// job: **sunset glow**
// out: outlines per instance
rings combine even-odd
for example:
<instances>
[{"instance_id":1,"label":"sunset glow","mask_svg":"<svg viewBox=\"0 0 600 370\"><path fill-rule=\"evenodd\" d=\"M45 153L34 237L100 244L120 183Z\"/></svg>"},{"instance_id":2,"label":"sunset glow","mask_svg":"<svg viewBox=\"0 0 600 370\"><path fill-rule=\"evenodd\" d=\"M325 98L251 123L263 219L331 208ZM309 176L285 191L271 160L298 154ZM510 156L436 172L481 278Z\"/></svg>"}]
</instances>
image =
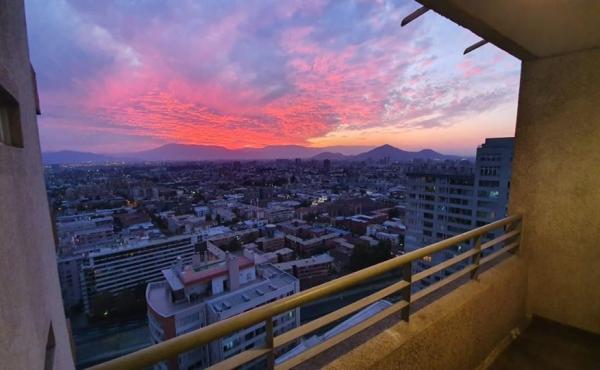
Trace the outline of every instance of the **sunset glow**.
<instances>
[{"instance_id":1,"label":"sunset glow","mask_svg":"<svg viewBox=\"0 0 600 370\"><path fill-rule=\"evenodd\" d=\"M464 57L461 50L478 40L477 36L432 12L401 29L400 20L420 5L412 1L137 1L123 2L101 1L27 0L27 17L33 65L37 73L42 109L39 124L43 150L69 149L102 152L124 152L151 148L168 143L205 144L234 148L286 144L314 146L391 144L406 149L432 148L450 153L470 154L485 137L514 135L519 69L518 61L490 44Z\"/></svg>"}]
</instances>

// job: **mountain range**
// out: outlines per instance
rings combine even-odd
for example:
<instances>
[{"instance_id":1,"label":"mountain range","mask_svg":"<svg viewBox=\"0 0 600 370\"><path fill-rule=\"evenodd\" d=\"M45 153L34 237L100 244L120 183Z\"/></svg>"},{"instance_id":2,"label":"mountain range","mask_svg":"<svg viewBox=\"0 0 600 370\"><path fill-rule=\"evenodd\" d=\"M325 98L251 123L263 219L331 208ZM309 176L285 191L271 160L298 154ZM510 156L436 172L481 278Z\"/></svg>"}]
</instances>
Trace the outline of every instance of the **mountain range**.
<instances>
[{"instance_id":1,"label":"mountain range","mask_svg":"<svg viewBox=\"0 0 600 370\"><path fill-rule=\"evenodd\" d=\"M388 158L392 161L409 161L415 159L457 159L461 157L442 154L430 149L412 152L403 150L386 144L369 150L365 147L336 146L319 148L294 145L269 146L262 148L253 148L231 149L219 146L176 144L167 144L150 150L110 155L86 152L68 151L44 152L42 156L45 164L104 163L114 161L205 161L232 160L269 160L281 158L290 159L296 158L322 160L353 160L364 161L371 160L375 161Z\"/></svg>"}]
</instances>

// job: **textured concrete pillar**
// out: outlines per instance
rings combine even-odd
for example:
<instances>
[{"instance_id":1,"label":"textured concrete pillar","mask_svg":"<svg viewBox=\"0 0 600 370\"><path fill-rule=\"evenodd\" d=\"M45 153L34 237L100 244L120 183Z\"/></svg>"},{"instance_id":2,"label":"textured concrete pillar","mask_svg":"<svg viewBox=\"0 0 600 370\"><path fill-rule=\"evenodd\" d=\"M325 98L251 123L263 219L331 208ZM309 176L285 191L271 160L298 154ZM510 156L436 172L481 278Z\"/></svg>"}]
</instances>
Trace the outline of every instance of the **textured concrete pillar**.
<instances>
[{"instance_id":1,"label":"textured concrete pillar","mask_svg":"<svg viewBox=\"0 0 600 370\"><path fill-rule=\"evenodd\" d=\"M5 141L0 143L0 369L73 369L73 362L61 296L50 216L44 183L36 118L36 103L35 84L29 58L23 0L0 0L0 84L2 96L0 104L5 104L7 96L17 117L10 123L20 126L21 140L17 146Z\"/></svg>"},{"instance_id":2,"label":"textured concrete pillar","mask_svg":"<svg viewBox=\"0 0 600 370\"><path fill-rule=\"evenodd\" d=\"M575 53L523 62L516 131L516 141L510 204L511 212L524 212L524 230L522 252L528 263L528 312L569 325L600 334L600 95L600 48Z\"/></svg>"}]
</instances>

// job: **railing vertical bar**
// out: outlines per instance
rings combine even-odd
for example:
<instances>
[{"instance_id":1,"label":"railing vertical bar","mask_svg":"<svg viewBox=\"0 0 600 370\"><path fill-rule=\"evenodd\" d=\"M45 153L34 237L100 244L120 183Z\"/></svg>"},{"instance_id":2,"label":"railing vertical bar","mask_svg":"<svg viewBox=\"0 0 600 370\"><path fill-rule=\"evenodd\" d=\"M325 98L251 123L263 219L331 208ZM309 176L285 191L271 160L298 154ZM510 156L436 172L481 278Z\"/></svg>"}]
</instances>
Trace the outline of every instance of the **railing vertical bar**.
<instances>
[{"instance_id":1,"label":"railing vertical bar","mask_svg":"<svg viewBox=\"0 0 600 370\"><path fill-rule=\"evenodd\" d=\"M275 362L274 343L274 338L273 317L269 317L265 322L266 343L266 347L270 350L266 357L267 357L267 369L272 370L274 369Z\"/></svg>"},{"instance_id":2,"label":"railing vertical bar","mask_svg":"<svg viewBox=\"0 0 600 370\"><path fill-rule=\"evenodd\" d=\"M506 226L506 233L519 229L520 233L519 231L517 238L518 244L517 248L513 249L514 250L509 251L509 253L516 254L519 252L521 243L522 233L522 218L519 218Z\"/></svg>"},{"instance_id":3,"label":"railing vertical bar","mask_svg":"<svg viewBox=\"0 0 600 370\"><path fill-rule=\"evenodd\" d=\"M404 299L407 303L406 307L401 310L401 316L402 320L408 322L409 320L411 308L411 304L412 278L412 262L409 262L402 266L402 279L408 283L407 287L404 288L400 291Z\"/></svg>"},{"instance_id":4,"label":"railing vertical bar","mask_svg":"<svg viewBox=\"0 0 600 370\"><path fill-rule=\"evenodd\" d=\"M472 264L476 266L474 270L472 271L471 272L471 279L477 280L478 276L479 266L480 268L480 262L482 255L482 235L478 235L475 240L474 247L473 247L477 252L472 258Z\"/></svg>"}]
</instances>

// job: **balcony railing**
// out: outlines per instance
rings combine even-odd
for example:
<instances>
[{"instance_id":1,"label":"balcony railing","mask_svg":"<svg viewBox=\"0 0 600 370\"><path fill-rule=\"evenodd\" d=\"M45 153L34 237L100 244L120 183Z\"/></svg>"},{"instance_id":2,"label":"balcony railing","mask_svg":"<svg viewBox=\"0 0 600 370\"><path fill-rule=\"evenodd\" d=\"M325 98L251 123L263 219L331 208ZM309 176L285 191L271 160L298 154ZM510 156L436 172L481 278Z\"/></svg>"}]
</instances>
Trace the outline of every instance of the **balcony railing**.
<instances>
[{"instance_id":1,"label":"balcony railing","mask_svg":"<svg viewBox=\"0 0 600 370\"><path fill-rule=\"evenodd\" d=\"M228 369L241 366L264 356L267 360L267 368L286 369L294 367L391 315L399 312L403 320L409 320L411 305L443 287L469 274L472 279L476 279L481 266L496 259L506 253L516 251L520 241L522 215L514 215L388 260L323 284L183 335L165 341L116 359L92 367L93 370L133 369L144 368L168 359L175 358L179 354L209 343L253 325L264 322L266 329L266 343L263 347L246 350L210 367L216 369ZM363 283L370 279L392 271L402 271L403 279L368 296L287 332L274 336L273 325L273 318L278 315ZM308 349L299 355L275 366L275 350L319 329L333 323L378 301L396 293L402 295L402 299L387 308L332 338ZM466 242L472 242L472 248L423 271L412 273L412 262ZM411 294L413 284L462 262L470 258L470 263L461 269L426 287ZM483 241L487 234L502 228L503 234L488 241ZM492 253L483 253L496 245Z\"/></svg>"}]
</instances>

